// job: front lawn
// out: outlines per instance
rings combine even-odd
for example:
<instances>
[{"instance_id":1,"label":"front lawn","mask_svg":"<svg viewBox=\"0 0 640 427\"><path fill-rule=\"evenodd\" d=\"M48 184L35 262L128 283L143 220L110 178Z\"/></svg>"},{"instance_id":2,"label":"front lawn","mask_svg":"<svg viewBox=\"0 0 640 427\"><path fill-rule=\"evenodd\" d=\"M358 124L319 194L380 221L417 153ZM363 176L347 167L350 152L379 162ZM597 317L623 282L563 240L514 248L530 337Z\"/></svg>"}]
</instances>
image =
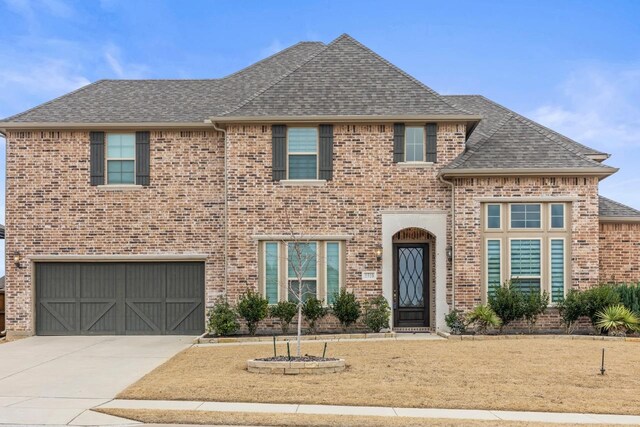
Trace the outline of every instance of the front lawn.
<instances>
[{"instance_id":1,"label":"front lawn","mask_svg":"<svg viewBox=\"0 0 640 427\"><path fill-rule=\"evenodd\" d=\"M245 361L250 358L270 356L274 352L271 345L253 345L194 347L179 354L121 393L118 397L129 399L162 399L379 406L574 412L626 414L640 415L640 343L629 342L552 339L515 339L489 341L403 341L347 342L329 343L327 356L346 358L348 365L346 372L317 376L284 376L248 373L245 368ZM304 342L303 351L314 355L322 354L322 342ZM606 350L606 376L599 375L601 353L603 346ZM286 355L286 346L279 345L278 352Z\"/></svg>"}]
</instances>

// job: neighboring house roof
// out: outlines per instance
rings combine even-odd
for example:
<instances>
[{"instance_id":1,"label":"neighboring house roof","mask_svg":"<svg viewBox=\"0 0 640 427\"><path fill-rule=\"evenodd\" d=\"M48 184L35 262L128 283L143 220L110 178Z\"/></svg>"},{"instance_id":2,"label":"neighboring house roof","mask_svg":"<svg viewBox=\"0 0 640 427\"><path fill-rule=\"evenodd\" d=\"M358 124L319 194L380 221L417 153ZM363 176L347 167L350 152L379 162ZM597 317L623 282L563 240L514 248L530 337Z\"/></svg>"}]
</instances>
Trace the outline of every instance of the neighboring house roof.
<instances>
[{"instance_id":1,"label":"neighboring house roof","mask_svg":"<svg viewBox=\"0 0 640 427\"><path fill-rule=\"evenodd\" d=\"M604 222L640 222L640 211L628 206L599 195L599 212L600 220Z\"/></svg>"},{"instance_id":2,"label":"neighboring house roof","mask_svg":"<svg viewBox=\"0 0 640 427\"><path fill-rule=\"evenodd\" d=\"M465 151L442 170L443 175L463 175L496 174L496 169L505 174L512 173L523 174L558 173L559 169L566 173L584 173L607 176L618 170L593 160L592 156L604 155L557 133L529 119L498 105L481 96L447 96L457 105L482 116L482 119L471 135Z\"/></svg>"},{"instance_id":3,"label":"neighboring house roof","mask_svg":"<svg viewBox=\"0 0 640 427\"><path fill-rule=\"evenodd\" d=\"M0 239L4 239L5 237L5 229L4 225L0 224Z\"/></svg>"},{"instance_id":4,"label":"neighboring house roof","mask_svg":"<svg viewBox=\"0 0 640 427\"><path fill-rule=\"evenodd\" d=\"M302 65L284 76L272 85L260 91L239 106L226 112L220 117L211 120L233 117L258 117L271 116L280 117L303 116L454 116L461 117L473 115L460 108L454 106L442 96L387 61L346 34L333 41L314 55Z\"/></svg>"},{"instance_id":5,"label":"neighboring house roof","mask_svg":"<svg viewBox=\"0 0 640 427\"><path fill-rule=\"evenodd\" d=\"M50 122L75 123L202 123L210 115L221 114L261 90L269 86L284 75L298 67L326 46L321 42L303 42L292 46L270 57L226 77L219 79L189 80L101 80L29 110L0 121L0 128L3 122L22 123L45 123Z\"/></svg>"},{"instance_id":6,"label":"neighboring house roof","mask_svg":"<svg viewBox=\"0 0 640 427\"><path fill-rule=\"evenodd\" d=\"M482 119L475 129L466 144L470 146L494 133L496 129L507 116L512 115L517 117L530 124L542 133L552 138L556 138L581 153L596 160L604 160L610 156L606 153L600 152L577 142L519 114L481 95L445 95L444 97L457 106L465 110L481 116Z\"/></svg>"},{"instance_id":7,"label":"neighboring house roof","mask_svg":"<svg viewBox=\"0 0 640 427\"><path fill-rule=\"evenodd\" d=\"M0 277L0 293L2 293L4 292L5 284L5 276L1 276L3 277Z\"/></svg>"}]
</instances>

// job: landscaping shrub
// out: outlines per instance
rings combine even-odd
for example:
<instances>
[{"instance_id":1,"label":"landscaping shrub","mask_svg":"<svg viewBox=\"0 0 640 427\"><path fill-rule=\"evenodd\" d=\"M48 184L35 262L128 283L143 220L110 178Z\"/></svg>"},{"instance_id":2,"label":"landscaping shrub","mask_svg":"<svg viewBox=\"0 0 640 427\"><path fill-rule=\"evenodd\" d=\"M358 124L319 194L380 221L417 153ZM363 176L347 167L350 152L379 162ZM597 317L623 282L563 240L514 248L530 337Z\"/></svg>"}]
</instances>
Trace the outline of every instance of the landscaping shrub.
<instances>
[{"instance_id":1,"label":"landscaping shrub","mask_svg":"<svg viewBox=\"0 0 640 427\"><path fill-rule=\"evenodd\" d=\"M620 298L614 287L610 285L601 285L589 289L583 292L584 315L588 316L594 328L599 329L597 326L598 320L598 314L610 306L620 304Z\"/></svg>"},{"instance_id":2,"label":"landscaping shrub","mask_svg":"<svg viewBox=\"0 0 640 427\"><path fill-rule=\"evenodd\" d=\"M379 332L383 329L389 327L389 323L391 311L390 307L386 299L382 296L377 296L365 302L363 320L368 329L374 332Z\"/></svg>"},{"instance_id":3,"label":"landscaping shrub","mask_svg":"<svg viewBox=\"0 0 640 427\"><path fill-rule=\"evenodd\" d=\"M282 331L284 334L288 333L290 323L291 323L297 312L297 304L289 301L280 301L275 305L271 306L269 312L271 317L276 318L279 320Z\"/></svg>"},{"instance_id":4,"label":"landscaping shrub","mask_svg":"<svg viewBox=\"0 0 640 427\"><path fill-rule=\"evenodd\" d=\"M622 304L638 316L640 316L640 284L623 284L615 287L616 292L619 296L620 303Z\"/></svg>"},{"instance_id":5,"label":"landscaping shrub","mask_svg":"<svg viewBox=\"0 0 640 427\"><path fill-rule=\"evenodd\" d=\"M461 310L454 309L445 316L445 320L446 324L449 328L452 334L457 335L463 334L466 330L465 316Z\"/></svg>"},{"instance_id":6,"label":"landscaping shrub","mask_svg":"<svg viewBox=\"0 0 640 427\"><path fill-rule=\"evenodd\" d=\"M639 331L640 319L628 308L621 304L617 305L609 306L597 314L597 321L596 326L611 335L618 336L624 336L629 331Z\"/></svg>"},{"instance_id":7,"label":"landscaping shrub","mask_svg":"<svg viewBox=\"0 0 640 427\"><path fill-rule=\"evenodd\" d=\"M207 314L208 318L207 328L209 333L220 336L227 336L236 333L240 327L240 325L237 319L237 314L228 302L222 298L219 298L214 304L213 308L209 310Z\"/></svg>"},{"instance_id":8,"label":"landscaping shrub","mask_svg":"<svg viewBox=\"0 0 640 427\"><path fill-rule=\"evenodd\" d=\"M527 322L529 333L532 332L538 317L540 315L544 314L549 304L549 294L545 291L541 294L537 292L532 292L528 295L524 297L523 312L523 316Z\"/></svg>"},{"instance_id":9,"label":"landscaping shrub","mask_svg":"<svg viewBox=\"0 0 640 427\"><path fill-rule=\"evenodd\" d=\"M524 307L525 303L523 294L513 286L513 282L510 280L504 283L500 288L496 289L495 293L489 296L489 306L501 320L500 330L501 329L513 321L523 318L524 314Z\"/></svg>"},{"instance_id":10,"label":"landscaping shrub","mask_svg":"<svg viewBox=\"0 0 640 427\"><path fill-rule=\"evenodd\" d=\"M468 320L470 324L475 324L477 328L477 332L482 333L486 333L489 328L493 328L500 327L502 321L489 305L479 305L472 310L468 315Z\"/></svg>"},{"instance_id":11,"label":"landscaping shrub","mask_svg":"<svg viewBox=\"0 0 640 427\"><path fill-rule=\"evenodd\" d=\"M237 310L239 315L246 320L250 335L255 335L257 328L258 322L267 317L268 311L268 300L258 293L250 289L242 295L238 303Z\"/></svg>"},{"instance_id":12,"label":"landscaping shrub","mask_svg":"<svg viewBox=\"0 0 640 427\"><path fill-rule=\"evenodd\" d=\"M303 316L307 322L312 333L316 333L316 322L328 314L328 309L323 306L323 301L318 299L315 297L309 297L302 306L302 312Z\"/></svg>"},{"instance_id":13,"label":"landscaping shrub","mask_svg":"<svg viewBox=\"0 0 640 427\"><path fill-rule=\"evenodd\" d=\"M331 307L331 311L339 321L344 332L346 332L348 327L357 321L361 314L360 304L356 299L354 294L348 292L344 287L340 291L335 294Z\"/></svg>"},{"instance_id":14,"label":"landscaping shrub","mask_svg":"<svg viewBox=\"0 0 640 427\"><path fill-rule=\"evenodd\" d=\"M575 324L581 316L585 315L585 306L583 294L577 290L571 289L564 298L563 298L555 305L558 307L559 313L562 319L567 333L570 334L574 331Z\"/></svg>"}]
</instances>

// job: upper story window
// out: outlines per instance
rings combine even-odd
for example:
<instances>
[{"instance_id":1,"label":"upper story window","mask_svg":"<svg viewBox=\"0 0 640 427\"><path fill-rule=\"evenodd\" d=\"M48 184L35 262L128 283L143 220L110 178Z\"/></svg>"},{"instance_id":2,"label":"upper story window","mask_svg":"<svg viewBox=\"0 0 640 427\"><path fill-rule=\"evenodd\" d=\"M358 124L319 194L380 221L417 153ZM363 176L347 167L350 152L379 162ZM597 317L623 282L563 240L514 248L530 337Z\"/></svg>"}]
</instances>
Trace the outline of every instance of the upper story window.
<instances>
[{"instance_id":1,"label":"upper story window","mask_svg":"<svg viewBox=\"0 0 640 427\"><path fill-rule=\"evenodd\" d=\"M564 220L564 214L565 204L551 204L550 214L551 216L550 220L551 228L556 229L565 229Z\"/></svg>"},{"instance_id":2,"label":"upper story window","mask_svg":"<svg viewBox=\"0 0 640 427\"><path fill-rule=\"evenodd\" d=\"M289 128L287 141L288 179L295 180L314 180L318 178L318 129L314 127L307 127L305 128Z\"/></svg>"},{"instance_id":3,"label":"upper story window","mask_svg":"<svg viewBox=\"0 0 640 427\"><path fill-rule=\"evenodd\" d=\"M501 205L497 204L487 204L487 229L501 229Z\"/></svg>"},{"instance_id":4,"label":"upper story window","mask_svg":"<svg viewBox=\"0 0 640 427\"><path fill-rule=\"evenodd\" d=\"M106 153L107 184L115 185L130 184L135 184L135 147L136 141L135 134L121 134L107 133Z\"/></svg>"},{"instance_id":5,"label":"upper story window","mask_svg":"<svg viewBox=\"0 0 640 427\"><path fill-rule=\"evenodd\" d=\"M511 210L511 228L514 229L541 229L541 204L513 204L510 206Z\"/></svg>"},{"instance_id":6,"label":"upper story window","mask_svg":"<svg viewBox=\"0 0 640 427\"><path fill-rule=\"evenodd\" d=\"M407 126L405 130L405 162L425 162L424 127L411 127Z\"/></svg>"}]
</instances>

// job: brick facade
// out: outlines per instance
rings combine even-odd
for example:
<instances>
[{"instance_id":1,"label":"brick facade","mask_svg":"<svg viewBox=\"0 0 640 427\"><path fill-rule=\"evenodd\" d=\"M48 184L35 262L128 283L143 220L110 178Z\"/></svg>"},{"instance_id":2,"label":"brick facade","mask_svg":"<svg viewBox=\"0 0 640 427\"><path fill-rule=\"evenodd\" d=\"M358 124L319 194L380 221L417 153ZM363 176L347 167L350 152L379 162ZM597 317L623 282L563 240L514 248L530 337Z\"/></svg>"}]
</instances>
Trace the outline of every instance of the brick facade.
<instances>
[{"instance_id":1,"label":"brick facade","mask_svg":"<svg viewBox=\"0 0 640 427\"><path fill-rule=\"evenodd\" d=\"M11 131L7 136L6 258L7 326L13 332L32 333L34 297L31 258L40 255L206 255L205 289L207 306L224 293L224 134L213 131L151 131L151 186L123 191L89 186L89 131ZM266 124L230 125L227 130L228 220L227 294L233 303L247 287L258 287L258 235L288 235L285 210L297 234L350 236L346 243L346 286L362 299L381 294L382 286L381 264L374 253L381 240L382 211L450 211L451 188L438 180L438 171L463 151L466 128L463 123L439 123L438 127L438 164L429 166L408 166L393 163L393 123L365 124L334 124L333 180L319 186L289 186L271 180L271 126ZM598 233L598 178L544 177L456 179L456 300L459 307L467 309L480 302L480 200L484 197L538 197L559 196L572 198L572 286L584 289L597 283L603 274L623 272L611 257L598 261L598 244L618 250L606 232ZM377 270L378 281L361 281L362 270ZM451 269L447 260L447 290L450 303ZM21 258L19 267L12 260L17 254Z\"/></svg>"},{"instance_id":2,"label":"brick facade","mask_svg":"<svg viewBox=\"0 0 640 427\"><path fill-rule=\"evenodd\" d=\"M600 282L605 283L640 282L640 223L601 223L599 231L600 259Z\"/></svg>"}]
</instances>

